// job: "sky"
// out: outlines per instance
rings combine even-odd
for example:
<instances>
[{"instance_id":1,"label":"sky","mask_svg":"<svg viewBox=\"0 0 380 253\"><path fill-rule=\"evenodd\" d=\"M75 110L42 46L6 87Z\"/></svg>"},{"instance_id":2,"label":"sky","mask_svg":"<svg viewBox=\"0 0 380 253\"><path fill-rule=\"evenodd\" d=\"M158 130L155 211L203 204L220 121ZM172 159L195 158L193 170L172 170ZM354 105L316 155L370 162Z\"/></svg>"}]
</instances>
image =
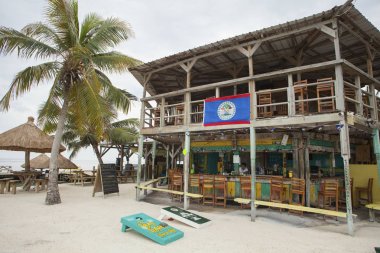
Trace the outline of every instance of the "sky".
<instances>
[{"instance_id":1,"label":"sky","mask_svg":"<svg viewBox=\"0 0 380 253\"><path fill-rule=\"evenodd\" d=\"M135 36L115 49L144 62L147 62L179 52L227 38L318 13L344 3L346 0L289 0L285 1L275 0L207 0L195 0L189 1L177 0L79 0L79 19L82 20L86 14L94 12L104 17L117 17L126 21L132 26ZM0 133L26 122L29 115L37 118L37 113L42 102L46 100L51 84L46 83L34 88L28 93L11 102L11 109L5 112L0 112ZM48 1L42 0L0 0L0 26L10 27L18 30L29 23L45 20L43 14ZM32 59L27 60L19 58L15 55L0 55L0 97L3 97L16 73L27 67L38 63ZM355 0L355 7L373 24L380 30L380 0ZM130 92L141 99L142 93L142 87L130 73L108 75L115 85ZM13 169L19 169L24 160L24 154L20 152L0 151L0 165L12 165ZM97 164L97 159L90 148L81 152L72 160L84 169L90 169ZM119 115L120 119L131 117L139 117L139 103L135 101L129 115ZM104 158L104 162L114 162L117 155L115 151L107 154ZM138 158L134 157L130 161L135 164ZM39 154L32 153L32 158ZM64 155L69 156L66 151Z\"/></svg>"}]
</instances>

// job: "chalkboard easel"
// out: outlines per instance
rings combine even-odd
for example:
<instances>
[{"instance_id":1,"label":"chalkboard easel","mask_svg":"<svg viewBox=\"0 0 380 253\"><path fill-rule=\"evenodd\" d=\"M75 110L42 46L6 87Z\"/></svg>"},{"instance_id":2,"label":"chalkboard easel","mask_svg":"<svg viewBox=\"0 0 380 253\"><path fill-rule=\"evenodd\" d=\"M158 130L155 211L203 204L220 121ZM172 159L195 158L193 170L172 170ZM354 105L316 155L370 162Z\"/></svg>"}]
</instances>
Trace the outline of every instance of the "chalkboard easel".
<instances>
[{"instance_id":1,"label":"chalkboard easel","mask_svg":"<svg viewBox=\"0 0 380 253\"><path fill-rule=\"evenodd\" d=\"M94 185L93 194L93 198L95 195L95 193L99 192L103 192L103 197L107 194L118 193L119 196L119 190L116 172L116 168L115 164L101 164L103 165L99 166L97 172Z\"/></svg>"}]
</instances>

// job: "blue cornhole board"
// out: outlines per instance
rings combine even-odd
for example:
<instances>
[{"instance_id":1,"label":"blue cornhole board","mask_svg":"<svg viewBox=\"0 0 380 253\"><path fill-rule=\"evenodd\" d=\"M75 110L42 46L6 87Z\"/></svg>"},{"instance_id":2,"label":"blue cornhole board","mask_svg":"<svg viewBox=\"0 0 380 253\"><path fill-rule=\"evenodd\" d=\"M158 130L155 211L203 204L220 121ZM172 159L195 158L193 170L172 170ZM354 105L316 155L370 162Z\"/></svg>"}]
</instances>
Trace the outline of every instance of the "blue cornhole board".
<instances>
[{"instance_id":1,"label":"blue cornhole board","mask_svg":"<svg viewBox=\"0 0 380 253\"><path fill-rule=\"evenodd\" d=\"M165 245L169 243L177 240L183 237L185 234L181 231L168 225L157 220L143 213L139 213L133 215L122 217L121 220L122 226L121 231L124 232L130 228L141 234L158 243L162 245Z\"/></svg>"}]
</instances>

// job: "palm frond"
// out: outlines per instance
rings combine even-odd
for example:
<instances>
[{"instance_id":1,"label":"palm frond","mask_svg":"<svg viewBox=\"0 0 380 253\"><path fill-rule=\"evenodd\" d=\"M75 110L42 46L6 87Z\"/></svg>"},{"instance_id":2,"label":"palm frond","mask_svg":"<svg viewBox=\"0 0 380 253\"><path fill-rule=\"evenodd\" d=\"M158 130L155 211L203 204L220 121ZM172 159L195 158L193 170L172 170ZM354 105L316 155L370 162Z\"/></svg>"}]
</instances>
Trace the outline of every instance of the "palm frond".
<instances>
[{"instance_id":1,"label":"palm frond","mask_svg":"<svg viewBox=\"0 0 380 253\"><path fill-rule=\"evenodd\" d=\"M41 82L46 81L54 78L59 71L60 64L57 62L49 62L34 66L29 67L16 74L15 78L13 80L9 89L0 102L0 110L9 110L10 100L16 98L21 95L29 91L33 86L37 86Z\"/></svg>"},{"instance_id":2,"label":"palm frond","mask_svg":"<svg viewBox=\"0 0 380 253\"><path fill-rule=\"evenodd\" d=\"M112 127L117 128L139 128L139 119L135 118L130 118L126 119L112 123Z\"/></svg>"},{"instance_id":3,"label":"palm frond","mask_svg":"<svg viewBox=\"0 0 380 253\"><path fill-rule=\"evenodd\" d=\"M96 31L96 27L97 29L99 27L102 20L102 19L98 14L94 13L89 13L85 18L82 23L80 31L80 36L79 40L82 45L87 43L88 40L92 38Z\"/></svg>"},{"instance_id":4,"label":"palm frond","mask_svg":"<svg viewBox=\"0 0 380 253\"><path fill-rule=\"evenodd\" d=\"M61 51L65 51L63 50L67 49L65 45L61 40L54 30L46 24L44 24L41 22L35 22L37 23L32 23L27 25L21 30L25 35L35 39L44 43L47 45L49 45L53 46L56 50Z\"/></svg>"},{"instance_id":5,"label":"palm frond","mask_svg":"<svg viewBox=\"0 0 380 253\"><path fill-rule=\"evenodd\" d=\"M62 0L49 0L49 4L45 12L47 18L59 37L69 48L76 45L79 40L79 32L78 9L78 2L75 0L70 1Z\"/></svg>"},{"instance_id":6,"label":"palm frond","mask_svg":"<svg viewBox=\"0 0 380 253\"><path fill-rule=\"evenodd\" d=\"M124 72L130 68L142 64L142 62L138 60L128 56L116 51L111 52L93 55L91 59L95 66L101 70L102 71L106 71L110 73L120 73Z\"/></svg>"},{"instance_id":7,"label":"palm frond","mask_svg":"<svg viewBox=\"0 0 380 253\"><path fill-rule=\"evenodd\" d=\"M133 36L133 31L128 23L117 18L107 18L107 19L100 21L98 25L93 28L87 33L92 35L87 37L83 44L86 47L95 54L100 53L106 52L108 49L113 47Z\"/></svg>"},{"instance_id":8,"label":"palm frond","mask_svg":"<svg viewBox=\"0 0 380 253\"><path fill-rule=\"evenodd\" d=\"M7 55L12 53L16 50L19 57L30 58L33 56L37 58L45 59L54 56L60 55L60 51L49 45L43 42L26 35L18 31L11 28L0 27L0 53Z\"/></svg>"}]
</instances>

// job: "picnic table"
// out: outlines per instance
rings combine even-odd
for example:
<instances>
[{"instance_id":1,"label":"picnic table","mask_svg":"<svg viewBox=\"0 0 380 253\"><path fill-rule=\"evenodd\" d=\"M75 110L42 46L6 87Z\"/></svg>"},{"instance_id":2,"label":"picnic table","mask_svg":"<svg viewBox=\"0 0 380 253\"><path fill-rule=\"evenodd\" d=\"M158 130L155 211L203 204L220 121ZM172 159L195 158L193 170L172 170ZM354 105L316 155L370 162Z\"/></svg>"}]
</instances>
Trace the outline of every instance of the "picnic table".
<instances>
[{"instance_id":1,"label":"picnic table","mask_svg":"<svg viewBox=\"0 0 380 253\"><path fill-rule=\"evenodd\" d=\"M16 171L18 172L13 172L13 175L17 177L21 181L23 190L28 191L29 191L33 183L41 173L36 171Z\"/></svg>"}]
</instances>

